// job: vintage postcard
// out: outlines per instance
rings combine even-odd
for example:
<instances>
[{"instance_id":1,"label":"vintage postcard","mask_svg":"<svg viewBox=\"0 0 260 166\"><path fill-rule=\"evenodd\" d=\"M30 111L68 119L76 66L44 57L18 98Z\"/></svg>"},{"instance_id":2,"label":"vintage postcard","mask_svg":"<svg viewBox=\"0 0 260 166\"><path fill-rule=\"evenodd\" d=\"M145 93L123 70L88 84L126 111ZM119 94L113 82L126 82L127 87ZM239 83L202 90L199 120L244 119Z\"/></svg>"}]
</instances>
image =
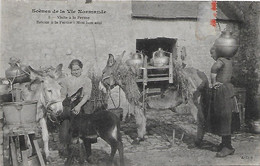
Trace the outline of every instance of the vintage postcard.
<instances>
[{"instance_id":1,"label":"vintage postcard","mask_svg":"<svg viewBox=\"0 0 260 166\"><path fill-rule=\"evenodd\" d=\"M0 106L0 165L8 166L29 165L50 166L71 165L114 165L137 166L208 165L260 165L260 92L258 88L260 75L260 3L256 1L221 1L125 0L116 1L98 0L1 0L1 7Z\"/></svg>"}]
</instances>

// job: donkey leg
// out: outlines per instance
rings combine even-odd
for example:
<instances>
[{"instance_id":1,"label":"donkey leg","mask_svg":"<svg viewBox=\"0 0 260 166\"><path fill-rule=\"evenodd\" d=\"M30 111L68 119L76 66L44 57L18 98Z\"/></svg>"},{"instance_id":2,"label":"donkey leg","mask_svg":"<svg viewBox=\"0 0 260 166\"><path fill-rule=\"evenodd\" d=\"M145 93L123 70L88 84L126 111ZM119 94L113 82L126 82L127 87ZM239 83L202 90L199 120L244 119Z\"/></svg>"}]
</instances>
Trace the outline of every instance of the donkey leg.
<instances>
[{"instance_id":1,"label":"donkey leg","mask_svg":"<svg viewBox=\"0 0 260 166\"><path fill-rule=\"evenodd\" d=\"M88 161L88 159L91 155L91 144L90 140L85 138L86 139L83 139L84 144L86 151L86 158Z\"/></svg>"},{"instance_id":2,"label":"donkey leg","mask_svg":"<svg viewBox=\"0 0 260 166\"><path fill-rule=\"evenodd\" d=\"M82 165L84 164L86 153L85 155L86 150L85 152L85 147L83 142L82 139L79 138L78 149L79 147L79 156L80 156L79 160L79 164Z\"/></svg>"},{"instance_id":3,"label":"donkey leg","mask_svg":"<svg viewBox=\"0 0 260 166\"><path fill-rule=\"evenodd\" d=\"M137 127L138 136L139 140L143 140L144 138L145 133L146 135L146 118L144 114L144 110L138 107L136 107L135 112L135 116Z\"/></svg>"},{"instance_id":4,"label":"donkey leg","mask_svg":"<svg viewBox=\"0 0 260 166\"><path fill-rule=\"evenodd\" d=\"M69 153L66 160L64 164L66 166L71 166L72 163L74 150L72 148L68 147L68 153Z\"/></svg>"},{"instance_id":5,"label":"donkey leg","mask_svg":"<svg viewBox=\"0 0 260 166\"><path fill-rule=\"evenodd\" d=\"M116 140L113 140L113 142L112 140L110 144L111 148L111 152L109 160L107 164L108 166L112 166L113 162L114 156L118 148L118 144L117 144Z\"/></svg>"},{"instance_id":6,"label":"donkey leg","mask_svg":"<svg viewBox=\"0 0 260 166\"><path fill-rule=\"evenodd\" d=\"M198 91L193 94L193 100L188 102L195 107L192 108L194 108L191 112L196 122L197 126L197 133L195 142L195 146L200 147L202 143L203 138L205 133L205 122L204 113L202 107L201 97L201 93L199 93Z\"/></svg>"},{"instance_id":7,"label":"donkey leg","mask_svg":"<svg viewBox=\"0 0 260 166\"><path fill-rule=\"evenodd\" d=\"M48 161L50 157L50 153L48 144L49 138L47 126L46 121L44 118L41 118L39 122L41 127L42 133L42 137L44 145L44 151L46 156L46 160Z\"/></svg>"},{"instance_id":8,"label":"donkey leg","mask_svg":"<svg viewBox=\"0 0 260 166\"><path fill-rule=\"evenodd\" d=\"M198 114L197 129L197 133L196 137L195 144L197 147L200 147L205 133L205 121L204 116L201 110L199 110Z\"/></svg>"},{"instance_id":9,"label":"donkey leg","mask_svg":"<svg viewBox=\"0 0 260 166\"><path fill-rule=\"evenodd\" d=\"M120 166L124 166L125 165L124 162L124 157L123 144L121 141L118 141L117 145L119 153L120 162Z\"/></svg>"}]
</instances>

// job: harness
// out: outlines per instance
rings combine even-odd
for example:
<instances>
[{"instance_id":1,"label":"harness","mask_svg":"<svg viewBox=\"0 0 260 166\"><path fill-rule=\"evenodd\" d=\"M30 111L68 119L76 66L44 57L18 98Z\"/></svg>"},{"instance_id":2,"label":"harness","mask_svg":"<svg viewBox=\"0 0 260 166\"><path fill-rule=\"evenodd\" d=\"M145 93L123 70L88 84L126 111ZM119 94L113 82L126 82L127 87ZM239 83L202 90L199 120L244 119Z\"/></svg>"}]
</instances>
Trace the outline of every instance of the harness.
<instances>
[{"instance_id":1,"label":"harness","mask_svg":"<svg viewBox=\"0 0 260 166\"><path fill-rule=\"evenodd\" d=\"M56 117L56 116L51 116L54 115L53 110L51 108L52 105L63 101L59 100L48 100L45 93L43 89L44 89L43 87L43 83L41 83L41 89L43 92L42 94L41 92L42 98L43 96L44 101L42 105L42 107L44 110L44 117L46 117L53 123L59 123L57 122L58 120ZM54 117L54 119L52 118Z\"/></svg>"}]
</instances>

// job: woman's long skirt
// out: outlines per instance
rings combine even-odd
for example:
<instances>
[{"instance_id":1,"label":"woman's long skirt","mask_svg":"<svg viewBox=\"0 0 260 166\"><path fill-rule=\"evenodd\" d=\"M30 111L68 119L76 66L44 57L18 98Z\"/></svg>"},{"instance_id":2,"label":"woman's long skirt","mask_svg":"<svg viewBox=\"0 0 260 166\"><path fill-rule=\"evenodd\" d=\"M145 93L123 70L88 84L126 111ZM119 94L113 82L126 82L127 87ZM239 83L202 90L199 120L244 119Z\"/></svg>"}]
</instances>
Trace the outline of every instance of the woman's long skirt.
<instances>
[{"instance_id":1,"label":"woman's long skirt","mask_svg":"<svg viewBox=\"0 0 260 166\"><path fill-rule=\"evenodd\" d=\"M231 135L232 114L235 108L234 89L233 85L230 83L225 83L216 89L212 89L211 94L211 98L210 109L208 113L207 120L207 127L208 131L212 133L220 136Z\"/></svg>"}]
</instances>

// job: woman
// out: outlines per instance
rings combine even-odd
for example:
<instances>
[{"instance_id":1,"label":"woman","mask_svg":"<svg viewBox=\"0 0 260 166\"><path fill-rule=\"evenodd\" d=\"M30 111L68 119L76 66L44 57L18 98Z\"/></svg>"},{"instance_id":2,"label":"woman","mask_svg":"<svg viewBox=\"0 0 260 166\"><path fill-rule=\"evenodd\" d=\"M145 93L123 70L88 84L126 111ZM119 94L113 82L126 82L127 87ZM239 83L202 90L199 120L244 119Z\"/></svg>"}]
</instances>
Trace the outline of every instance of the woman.
<instances>
[{"instance_id":1,"label":"woman","mask_svg":"<svg viewBox=\"0 0 260 166\"><path fill-rule=\"evenodd\" d=\"M84 112L81 113L89 114L93 113L94 110L91 108L87 108L89 107L87 103L89 99L90 101L92 86L92 82L90 78L88 76L82 75L82 71L83 65L81 61L77 59L73 59L70 63L68 68L71 70L71 75L67 76L61 83L62 88L61 90L61 94L64 99L68 96L69 97L70 97L74 94L81 88L83 88L82 93L81 100L72 110L74 114L78 115L83 107L84 107ZM87 140L86 145L85 143L86 148L86 152L89 157L91 154L91 143L96 143L97 141L97 135L92 125L89 125L87 129L86 130L88 131L88 135L86 136ZM68 124L66 124L66 122L61 123L60 136L61 142L67 143L66 142L70 141L66 131L68 131ZM67 153L66 151L65 154Z\"/></svg>"},{"instance_id":2,"label":"woman","mask_svg":"<svg viewBox=\"0 0 260 166\"><path fill-rule=\"evenodd\" d=\"M229 58L218 56L215 51L215 47L213 46L210 51L212 57L215 61L211 69L211 73L212 93L212 99L210 115L210 128L211 132L218 135L222 137L222 142L218 147L218 151L215 157L225 157L229 155L232 155L235 151L231 144L231 130L232 112L234 109L235 104L234 103L234 88L231 83L232 69L232 60Z\"/></svg>"},{"instance_id":3,"label":"woman","mask_svg":"<svg viewBox=\"0 0 260 166\"><path fill-rule=\"evenodd\" d=\"M62 85L61 94L64 99L67 96L71 97L70 96L77 92L78 89L83 88L82 98L79 104L77 105L72 109L75 114L79 114L80 111L82 106L89 100L91 96L92 84L91 80L89 77L82 75L82 71L83 65L81 61L77 59L75 59L71 61L68 68L71 70L71 75L67 77L62 81Z\"/></svg>"}]
</instances>

